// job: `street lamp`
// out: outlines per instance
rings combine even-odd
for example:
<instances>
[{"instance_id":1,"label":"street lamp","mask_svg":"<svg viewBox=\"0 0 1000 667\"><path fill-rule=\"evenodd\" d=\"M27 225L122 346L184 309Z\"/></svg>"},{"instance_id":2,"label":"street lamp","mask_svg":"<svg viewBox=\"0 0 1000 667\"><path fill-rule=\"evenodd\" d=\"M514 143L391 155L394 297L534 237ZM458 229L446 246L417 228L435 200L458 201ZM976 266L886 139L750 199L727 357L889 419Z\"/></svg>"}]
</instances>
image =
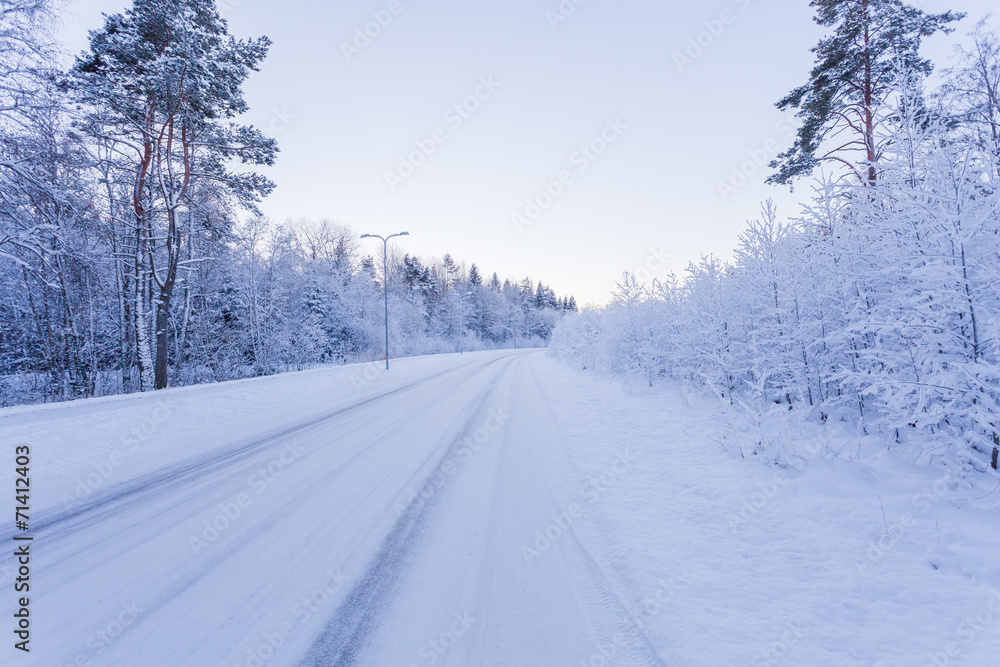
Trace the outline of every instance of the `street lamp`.
<instances>
[{"instance_id":1,"label":"street lamp","mask_svg":"<svg viewBox=\"0 0 1000 667\"><path fill-rule=\"evenodd\" d=\"M388 240L394 237L408 235L408 232L405 231L384 237L374 234L362 234L360 238L377 238L382 240L384 245L383 261L384 265L383 279L384 291L385 317L385 352L386 370L389 370L388 343L388 299L387 295L388 285L387 256L387 244Z\"/></svg>"}]
</instances>

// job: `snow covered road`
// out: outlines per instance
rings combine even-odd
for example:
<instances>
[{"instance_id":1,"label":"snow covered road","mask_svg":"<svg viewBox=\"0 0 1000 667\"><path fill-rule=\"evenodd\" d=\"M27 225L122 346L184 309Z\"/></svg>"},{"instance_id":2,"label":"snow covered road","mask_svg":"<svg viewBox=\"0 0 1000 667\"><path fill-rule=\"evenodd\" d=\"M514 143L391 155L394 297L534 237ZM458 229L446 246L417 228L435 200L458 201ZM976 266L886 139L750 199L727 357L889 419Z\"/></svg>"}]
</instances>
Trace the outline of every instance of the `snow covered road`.
<instances>
[{"instance_id":1,"label":"snow covered road","mask_svg":"<svg viewBox=\"0 0 1000 667\"><path fill-rule=\"evenodd\" d=\"M34 516L35 628L31 664L218 665L562 664L603 637L628 629L624 605L572 531L572 515L560 507L546 480L546 447L557 440L526 360L536 351L462 356L433 369L393 378L375 380L371 367L349 393L320 410L284 421L269 419L258 435L202 443L201 451L169 461L169 452L157 452L164 465ZM640 631L626 649L631 664L662 664ZM530 562L550 545L532 539L537 525L558 541L549 557ZM22 423L62 414L51 408L20 415ZM123 401L94 405L104 410Z\"/></svg>"},{"instance_id":2,"label":"snow covered road","mask_svg":"<svg viewBox=\"0 0 1000 667\"><path fill-rule=\"evenodd\" d=\"M10 487L14 443L29 443L33 450L31 654L0 647L0 664L57 666L474 665L922 665L943 654L951 664L979 665L1000 646L1000 611L966 642L959 633L963 615L989 611L1000 580L995 506L954 516L941 493L930 511L901 519L911 496L935 481L931 475L892 486L832 468L787 474L726 456L716 444L712 410L679 395L630 397L608 384L563 368L539 351L506 351L398 360L388 374L375 363L125 397L0 411L0 443L9 461L0 480ZM13 618L13 549L4 548L0 562L4 618ZM872 557L884 525L874 494L902 535ZM0 524L0 544L12 544L13 525ZM958 641L959 654L944 653L949 640Z\"/></svg>"}]
</instances>

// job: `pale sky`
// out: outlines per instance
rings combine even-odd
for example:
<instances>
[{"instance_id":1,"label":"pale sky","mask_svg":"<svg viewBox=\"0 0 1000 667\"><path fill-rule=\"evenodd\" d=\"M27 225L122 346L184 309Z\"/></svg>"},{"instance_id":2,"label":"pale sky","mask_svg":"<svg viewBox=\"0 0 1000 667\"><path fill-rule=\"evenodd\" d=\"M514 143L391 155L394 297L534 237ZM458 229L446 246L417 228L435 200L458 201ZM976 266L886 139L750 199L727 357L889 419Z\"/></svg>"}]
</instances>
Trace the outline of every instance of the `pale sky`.
<instances>
[{"instance_id":1,"label":"pale sky","mask_svg":"<svg viewBox=\"0 0 1000 667\"><path fill-rule=\"evenodd\" d=\"M263 170L279 186L262 207L270 218L331 218L364 233L411 232L409 237L393 240L400 251L425 256L451 255L502 277L541 279L561 295L574 294L580 303L604 304L623 270L661 278L708 253L729 257L748 218L756 217L762 200L773 197L784 215L795 214L809 187L805 180L794 191L766 185L767 167L755 167L790 145L793 128L773 103L805 81L814 59L809 49L822 36L806 0L713 0L709 2L655 2L648 0L340 0L334 2L219 0L235 37L268 36L275 42L266 61L245 87L251 110L244 122L275 130L281 151L276 167ZM929 13L953 9L970 13L953 34L927 40L924 53L941 64L992 3L986 0L925 1L917 3ZM86 32L102 25L101 14L122 11L125 0L69 0L70 15L63 28L68 49L74 54L86 46ZM751 174L744 183L732 174L742 166Z\"/></svg>"}]
</instances>

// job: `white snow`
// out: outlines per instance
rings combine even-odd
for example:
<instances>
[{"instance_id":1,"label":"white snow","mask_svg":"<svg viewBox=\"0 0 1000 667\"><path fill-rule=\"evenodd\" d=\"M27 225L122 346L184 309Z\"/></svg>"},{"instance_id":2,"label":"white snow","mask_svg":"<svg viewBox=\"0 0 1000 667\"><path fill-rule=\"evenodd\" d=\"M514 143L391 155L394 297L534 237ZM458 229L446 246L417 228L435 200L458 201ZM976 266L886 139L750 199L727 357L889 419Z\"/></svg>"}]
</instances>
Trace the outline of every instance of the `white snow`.
<instances>
[{"instance_id":1,"label":"white snow","mask_svg":"<svg viewBox=\"0 0 1000 667\"><path fill-rule=\"evenodd\" d=\"M768 427L797 454L780 467L745 459L718 403L668 386L637 396L533 350L399 359L388 373L376 363L58 405L0 410L1 478L12 509L13 446L26 442L32 449L31 653L13 650L13 521L0 525L0 604L9 625L0 663L37 665L472 665L994 665L1000 655L1000 492L995 475L955 479L947 468L904 463L877 443L865 441L841 426L790 422L795 428Z\"/></svg>"}]
</instances>

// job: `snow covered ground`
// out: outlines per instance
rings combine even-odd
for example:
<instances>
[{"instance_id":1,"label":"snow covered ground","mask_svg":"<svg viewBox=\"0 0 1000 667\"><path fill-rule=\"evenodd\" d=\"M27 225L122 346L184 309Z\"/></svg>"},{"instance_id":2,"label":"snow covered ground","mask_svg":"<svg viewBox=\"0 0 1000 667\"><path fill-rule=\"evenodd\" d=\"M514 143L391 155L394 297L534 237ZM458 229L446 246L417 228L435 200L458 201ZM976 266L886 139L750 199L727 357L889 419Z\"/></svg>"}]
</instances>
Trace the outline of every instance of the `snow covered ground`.
<instances>
[{"instance_id":1,"label":"snow covered ground","mask_svg":"<svg viewBox=\"0 0 1000 667\"><path fill-rule=\"evenodd\" d=\"M789 451L807 452L779 468L741 457L717 403L670 389L634 396L613 384L564 367L541 351L503 351L397 360L388 374L375 363L68 404L0 410L0 480L12 515L14 446L28 443L32 451L31 653L13 649L14 517L0 526L0 607L8 624L0 664L170 666L373 665L996 665L1000 659L1000 494L995 475L959 480L945 468L905 464L872 443L840 450L853 434L819 426L789 436Z\"/></svg>"}]
</instances>

